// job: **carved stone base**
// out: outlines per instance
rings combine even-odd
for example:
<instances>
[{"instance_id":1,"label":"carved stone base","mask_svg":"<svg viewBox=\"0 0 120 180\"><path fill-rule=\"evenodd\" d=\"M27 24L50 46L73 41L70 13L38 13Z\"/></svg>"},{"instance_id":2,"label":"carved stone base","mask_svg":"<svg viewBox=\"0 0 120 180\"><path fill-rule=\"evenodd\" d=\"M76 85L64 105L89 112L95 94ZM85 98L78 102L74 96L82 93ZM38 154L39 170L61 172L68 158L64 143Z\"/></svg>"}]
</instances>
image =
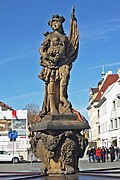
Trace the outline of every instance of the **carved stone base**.
<instances>
[{"instance_id":1,"label":"carved stone base","mask_svg":"<svg viewBox=\"0 0 120 180\"><path fill-rule=\"evenodd\" d=\"M43 171L44 173L53 174L70 174L75 173L78 169L78 159L83 157L86 148L88 144L87 140L80 132L81 130L86 128L87 130L90 126L85 122L80 122L77 118L76 116L70 116L70 117L66 115L67 116L61 116L55 118L55 116L48 116L44 118L42 122L40 122L33 127L34 137L32 137L31 141L31 145L33 152L37 157L41 159L44 165Z\"/></svg>"}]
</instances>

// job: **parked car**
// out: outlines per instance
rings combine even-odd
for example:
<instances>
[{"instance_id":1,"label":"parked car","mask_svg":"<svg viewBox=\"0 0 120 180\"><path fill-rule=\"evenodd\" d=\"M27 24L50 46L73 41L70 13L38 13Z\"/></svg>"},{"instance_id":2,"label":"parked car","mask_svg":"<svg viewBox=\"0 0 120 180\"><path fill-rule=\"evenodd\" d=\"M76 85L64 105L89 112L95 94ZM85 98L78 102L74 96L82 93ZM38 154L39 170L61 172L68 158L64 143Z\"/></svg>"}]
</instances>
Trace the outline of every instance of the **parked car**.
<instances>
[{"instance_id":1,"label":"parked car","mask_svg":"<svg viewBox=\"0 0 120 180\"><path fill-rule=\"evenodd\" d=\"M12 162L14 161L14 163L17 163L23 160L23 156L14 154L14 158L12 153L11 155L9 152L5 151L0 151L0 161L5 161L3 162L7 161Z\"/></svg>"}]
</instances>

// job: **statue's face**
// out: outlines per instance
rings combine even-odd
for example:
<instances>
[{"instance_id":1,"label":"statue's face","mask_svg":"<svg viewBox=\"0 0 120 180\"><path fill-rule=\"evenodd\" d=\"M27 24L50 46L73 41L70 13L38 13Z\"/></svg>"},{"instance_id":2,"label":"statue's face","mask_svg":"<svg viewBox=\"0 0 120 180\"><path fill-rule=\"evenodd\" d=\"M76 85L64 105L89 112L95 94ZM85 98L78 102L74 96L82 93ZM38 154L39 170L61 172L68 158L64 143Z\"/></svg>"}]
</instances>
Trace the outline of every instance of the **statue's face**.
<instances>
[{"instance_id":1,"label":"statue's face","mask_svg":"<svg viewBox=\"0 0 120 180\"><path fill-rule=\"evenodd\" d=\"M61 24L61 22L56 20L54 20L53 22L52 20L51 26L53 30L58 30L60 28Z\"/></svg>"}]
</instances>

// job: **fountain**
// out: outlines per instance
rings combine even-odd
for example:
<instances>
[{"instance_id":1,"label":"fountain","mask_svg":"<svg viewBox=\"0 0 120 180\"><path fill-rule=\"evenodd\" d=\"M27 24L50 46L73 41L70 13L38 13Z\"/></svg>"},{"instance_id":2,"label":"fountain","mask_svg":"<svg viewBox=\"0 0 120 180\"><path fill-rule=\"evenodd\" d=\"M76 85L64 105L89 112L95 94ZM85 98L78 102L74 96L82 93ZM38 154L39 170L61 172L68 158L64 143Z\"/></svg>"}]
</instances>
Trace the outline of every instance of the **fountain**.
<instances>
[{"instance_id":1,"label":"fountain","mask_svg":"<svg viewBox=\"0 0 120 180\"><path fill-rule=\"evenodd\" d=\"M79 44L79 34L77 24L77 20L75 16L75 10L73 7L72 10L70 24L70 32L68 38L66 35L63 28L64 17L56 14L52 16L52 19L47 24L52 28L53 32L48 32L48 31L44 33L45 39L41 45L39 50L40 52L40 65L43 67L38 77L45 82L45 94L41 111L39 115L41 120L35 124L32 128L33 135L31 139L31 144L32 150L35 156L41 159L43 163L43 174L75 174L78 170L78 160L83 157L86 148L88 144L88 141L80 131L91 128L90 127L86 119L78 111L73 108L71 102L68 101L68 94L67 90L70 77L70 71L72 67L73 62L77 59Z\"/></svg>"}]
</instances>

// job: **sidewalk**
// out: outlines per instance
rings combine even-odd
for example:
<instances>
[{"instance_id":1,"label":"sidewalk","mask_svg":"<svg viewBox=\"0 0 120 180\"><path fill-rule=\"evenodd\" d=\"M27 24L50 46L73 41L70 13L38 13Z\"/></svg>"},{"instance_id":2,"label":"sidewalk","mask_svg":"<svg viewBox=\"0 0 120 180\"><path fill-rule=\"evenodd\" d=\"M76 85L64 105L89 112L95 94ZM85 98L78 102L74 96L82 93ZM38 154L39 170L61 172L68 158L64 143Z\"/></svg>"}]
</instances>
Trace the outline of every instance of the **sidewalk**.
<instances>
[{"instance_id":1,"label":"sidewalk","mask_svg":"<svg viewBox=\"0 0 120 180\"><path fill-rule=\"evenodd\" d=\"M99 162L101 163L96 162L92 163L94 162L89 163L88 160L84 159L86 160L80 159L79 160L79 169L80 171L87 170L98 170L107 169L105 170L112 169L118 169L119 168L120 170L120 160L111 162L110 161L104 162Z\"/></svg>"},{"instance_id":2,"label":"sidewalk","mask_svg":"<svg viewBox=\"0 0 120 180\"><path fill-rule=\"evenodd\" d=\"M0 163L0 172L41 172L42 170L42 163L39 162L35 163L22 163L14 164L14 167L12 163ZM102 170L117 169L119 168L120 170L120 159L119 161L109 162L111 161L107 162L103 162L105 163L99 162L101 163L96 162L92 163L89 163L88 160L79 159L79 165L78 163L79 171L96 170Z\"/></svg>"},{"instance_id":3,"label":"sidewalk","mask_svg":"<svg viewBox=\"0 0 120 180\"><path fill-rule=\"evenodd\" d=\"M118 161L110 162L101 163L103 162L97 163L98 162L93 163L89 163L88 160L80 159L79 162L79 171L81 172L76 173L76 180L83 179L88 179L90 180L91 178L95 180L95 179L99 179L102 177L105 179L110 179L108 178L116 179L114 180L120 179L120 160ZM39 173L42 172L42 163L40 162L36 162L38 163L22 163L14 164L14 167L12 163L0 163L0 179L2 178L3 180L3 176L14 176L12 175L21 176L25 176L27 175L32 177L35 176L39 176ZM40 179L40 177L37 178ZM47 178L45 179L47 180Z\"/></svg>"},{"instance_id":4,"label":"sidewalk","mask_svg":"<svg viewBox=\"0 0 120 180\"><path fill-rule=\"evenodd\" d=\"M14 164L14 167L12 163L6 164L8 163L0 163L0 172L41 172L42 170L42 163L38 162L39 163L22 163ZM120 170L120 159L119 161L109 162L111 161L107 162L103 162L105 163L99 162L101 163L96 162L92 163L89 163L88 160L84 160L80 159L78 164L79 170L80 171L98 170L102 170L117 169L119 168Z\"/></svg>"},{"instance_id":5,"label":"sidewalk","mask_svg":"<svg viewBox=\"0 0 120 180\"><path fill-rule=\"evenodd\" d=\"M7 172L30 172L35 173L33 172L37 173L35 172L41 172L42 170L42 163L38 162L36 163L22 163L14 164L14 165L11 163L0 163L0 173Z\"/></svg>"}]
</instances>

